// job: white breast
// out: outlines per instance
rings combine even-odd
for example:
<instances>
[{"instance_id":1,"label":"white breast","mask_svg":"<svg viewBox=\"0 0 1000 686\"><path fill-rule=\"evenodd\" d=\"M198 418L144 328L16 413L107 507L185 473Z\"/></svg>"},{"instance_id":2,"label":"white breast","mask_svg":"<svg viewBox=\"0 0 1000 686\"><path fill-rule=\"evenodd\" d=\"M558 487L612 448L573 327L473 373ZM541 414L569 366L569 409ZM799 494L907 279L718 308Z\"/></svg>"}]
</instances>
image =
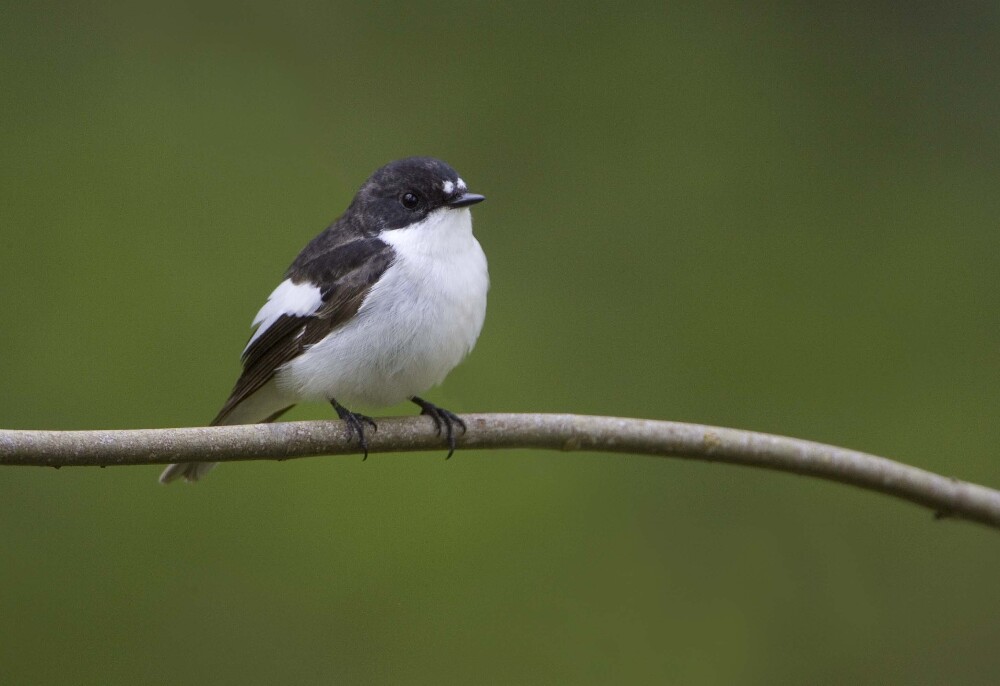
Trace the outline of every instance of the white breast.
<instances>
[{"instance_id":1,"label":"white breast","mask_svg":"<svg viewBox=\"0 0 1000 686\"><path fill-rule=\"evenodd\" d=\"M363 302L356 317L283 367L277 374L278 384L287 392L303 400L337 400L345 405L382 406L399 403L436 385L472 350L483 325L489 281L485 255L472 233L470 210L442 208L431 213L423 222L401 229L383 232L379 237L395 249L396 259Z\"/></svg>"}]
</instances>

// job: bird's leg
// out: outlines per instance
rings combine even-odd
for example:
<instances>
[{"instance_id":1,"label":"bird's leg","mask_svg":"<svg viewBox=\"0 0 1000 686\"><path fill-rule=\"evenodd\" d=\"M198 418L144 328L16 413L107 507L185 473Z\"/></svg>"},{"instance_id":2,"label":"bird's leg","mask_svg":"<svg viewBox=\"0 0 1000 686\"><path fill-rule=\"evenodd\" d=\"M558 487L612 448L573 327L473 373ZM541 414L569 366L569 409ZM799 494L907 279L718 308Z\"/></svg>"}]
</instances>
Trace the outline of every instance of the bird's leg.
<instances>
[{"instance_id":1,"label":"bird's leg","mask_svg":"<svg viewBox=\"0 0 1000 686\"><path fill-rule=\"evenodd\" d=\"M456 446L455 434L454 430L455 426L460 427L463 435L466 431L466 425L460 417L450 411L435 405L418 397L414 396L410 400L421 408L421 414L430 416L434 422L437 434L441 435L443 426L449 448L446 459L450 458L454 453Z\"/></svg>"},{"instance_id":2,"label":"bird's leg","mask_svg":"<svg viewBox=\"0 0 1000 686\"><path fill-rule=\"evenodd\" d=\"M366 460L368 456L368 446L364 428L364 424L370 425L373 431L377 431L377 423L370 417L362 414L351 412L340 404L335 399L331 399L330 402L341 420L345 421L349 433L357 437L359 445L362 449L364 454L363 460Z\"/></svg>"}]
</instances>

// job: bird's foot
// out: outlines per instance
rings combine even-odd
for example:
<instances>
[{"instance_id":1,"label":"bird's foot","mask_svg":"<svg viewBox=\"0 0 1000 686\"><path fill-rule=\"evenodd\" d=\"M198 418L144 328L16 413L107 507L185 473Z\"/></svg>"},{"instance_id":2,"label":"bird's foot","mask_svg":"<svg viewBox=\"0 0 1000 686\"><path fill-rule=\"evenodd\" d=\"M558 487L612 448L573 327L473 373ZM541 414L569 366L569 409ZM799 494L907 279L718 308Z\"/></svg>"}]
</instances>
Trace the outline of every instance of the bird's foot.
<instances>
[{"instance_id":1,"label":"bird's foot","mask_svg":"<svg viewBox=\"0 0 1000 686\"><path fill-rule=\"evenodd\" d=\"M378 428L376 422L370 417L359 413L355 413L350 411L341 405L335 400L330 400L331 404L337 413L340 419L346 423L349 434L357 437L359 445L363 451L363 460L366 460L368 456L368 445L364 425L367 424L371 427L372 431L377 431Z\"/></svg>"},{"instance_id":2,"label":"bird's foot","mask_svg":"<svg viewBox=\"0 0 1000 686\"><path fill-rule=\"evenodd\" d=\"M446 459L452 456L456 448L455 427L459 427L464 435L467 428L465 422L453 412L437 406L414 395L410 400L421 408L421 414L430 416L434 422L437 433L440 437L443 427L449 449Z\"/></svg>"}]
</instances>

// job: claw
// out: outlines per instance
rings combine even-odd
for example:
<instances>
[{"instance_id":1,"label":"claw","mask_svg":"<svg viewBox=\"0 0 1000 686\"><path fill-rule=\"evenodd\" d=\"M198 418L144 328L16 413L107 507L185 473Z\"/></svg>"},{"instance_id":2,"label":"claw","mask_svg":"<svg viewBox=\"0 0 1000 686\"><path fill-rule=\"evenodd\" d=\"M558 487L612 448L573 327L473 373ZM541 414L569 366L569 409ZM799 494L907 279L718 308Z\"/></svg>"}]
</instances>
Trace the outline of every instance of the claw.
<instances>
[{"instance_id":1,"label":"claw","mask_svg":"<svg viewBox=\"0 0 1000 686\"><path fill-rule=\"evenodd\" d=\"M446 459L450 458L456 450L455 426L459 427L464 435L467 429L465 422L455 413L435 405L418 397L414 396L411 400L421 408L421 415L430 416L435 425L436 434L440 436L443 428L449 449Z\"/></svg>"},{"instance_id":2,"label":"claw","mask_svg":"<svg viewBox=\"0 0 1000 686\"><path fill-rule=\"evenodd\" d=\"M367 459L368 455L368 446L367 439L365 434L364 425L368 424L371 428L373 432L377 431L377 424L371 417L358 413L351 412L340 404L335 400L330 400L331 404L337 413L340 419L345 422L349 434L357 437L359 445L363 451L363 461Z\"/></svg>"}]
</instances>

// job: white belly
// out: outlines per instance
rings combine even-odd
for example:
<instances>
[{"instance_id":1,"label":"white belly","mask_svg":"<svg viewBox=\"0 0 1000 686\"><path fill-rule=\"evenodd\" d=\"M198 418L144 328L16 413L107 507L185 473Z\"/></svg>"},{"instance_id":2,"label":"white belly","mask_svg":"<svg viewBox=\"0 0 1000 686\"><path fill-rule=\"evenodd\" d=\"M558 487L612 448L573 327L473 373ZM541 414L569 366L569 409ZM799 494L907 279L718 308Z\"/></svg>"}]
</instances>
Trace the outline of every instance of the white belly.
<instances>
[{"instance_id":1,"label":"white belly","mask_svg":"<svg viewBox=\"0 0 1000 686\"><path fill-rule=\"evenodd\" d=\"M363 302L356 317L279 370L276 377L280 389L300 400L336 400L344 405L383 406L399 403L440 383L453 368L471 351L481 330L485 316L488 281L486 258L471 231L471 213L466 209L434 212L420 225L382 233L382 238L396 249L396 259Z\"/></svg>"}]
</instances>

